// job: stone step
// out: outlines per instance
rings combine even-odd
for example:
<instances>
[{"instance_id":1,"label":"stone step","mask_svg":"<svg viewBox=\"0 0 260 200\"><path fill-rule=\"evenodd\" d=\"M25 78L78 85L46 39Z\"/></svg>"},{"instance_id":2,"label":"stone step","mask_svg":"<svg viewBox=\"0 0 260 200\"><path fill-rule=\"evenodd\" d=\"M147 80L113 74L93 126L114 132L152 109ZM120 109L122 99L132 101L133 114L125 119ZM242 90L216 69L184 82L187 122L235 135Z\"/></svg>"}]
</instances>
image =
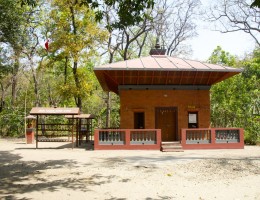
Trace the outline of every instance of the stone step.
<instances>
[{"instance_id":1,"label":"stone step","mask_svg":"<svg viewBox=\"0 0 260 200\"><path fill-rule=\"evenodd\" d=\"M161 142L161 151L164 152L183 152L182 146L179 141L171 141L169 142Z\"/></svg>"},{"instance_id":2,"label":"stone step","mask_svg":"<svg viewBox=\"0 0 260 200\"><path fill-rule=\"evenodd\" d=\"M168 145L164 146L166 145L161 145L161 147L167 149L172 149L170 148L175 149L182 149L182 146L180 145L176 146L178 145Z\"/></svg>"},{"instance_id":3,"label":"stone step","mask_svg":"<svg viewBox=\"0 0 260 200\"><path fill-rule=\"evenodd\" d=\"M166 144L164 145L173 144L181 144L180 141L171 141L167 142L161 142L161 144Z\"/></svg>"}]
</instances>

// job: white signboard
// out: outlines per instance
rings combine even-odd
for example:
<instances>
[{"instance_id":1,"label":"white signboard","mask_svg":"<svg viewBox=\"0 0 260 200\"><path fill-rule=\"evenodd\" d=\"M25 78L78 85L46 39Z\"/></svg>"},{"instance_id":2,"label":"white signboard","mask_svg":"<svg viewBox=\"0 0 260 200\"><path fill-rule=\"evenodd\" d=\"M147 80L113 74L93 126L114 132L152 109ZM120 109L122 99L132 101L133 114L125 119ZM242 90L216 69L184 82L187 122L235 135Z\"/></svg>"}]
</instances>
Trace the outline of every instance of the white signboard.
<instances>
[{"instance_id":1,"label":"white signboard","mask_svg":"<svg viewBox=\"0 0 260 200\"><path fill-rule=\"evenodd\" d=\"M195 113L189 113L189 123L197 123L197 114Z\"/></svg>"}]
</instances>

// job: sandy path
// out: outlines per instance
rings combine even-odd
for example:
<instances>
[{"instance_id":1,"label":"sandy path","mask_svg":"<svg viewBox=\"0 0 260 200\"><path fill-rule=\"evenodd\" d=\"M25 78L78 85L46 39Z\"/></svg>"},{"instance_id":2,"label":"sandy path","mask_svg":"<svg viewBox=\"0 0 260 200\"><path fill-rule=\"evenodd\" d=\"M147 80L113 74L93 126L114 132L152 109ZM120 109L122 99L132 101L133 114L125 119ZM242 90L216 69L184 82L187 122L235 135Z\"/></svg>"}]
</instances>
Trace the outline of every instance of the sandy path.
<instances>
[{"instance_id":1,"label":"sandy path","mask_svg":"<svg viewBox=\"0 0 260 200\"><path fill-rule=\"evenodd\" d=\"M155 199L237 199L247 199L260 200L260 147L247 146L244 150L210 150L188 151L173 153L164 153L157 151L87 151L83 148L79 149L73 149L68 148L58 149L51 149L47 148L35 150L35 145L28 145L21 141L12 141L0 140L0 199L35 199L39 200L44 199L108 199L112 200L129 199L142 199L146 200ZM58 146L62 143L40 143L40 147Z\"/></svg>"}]
</instances>

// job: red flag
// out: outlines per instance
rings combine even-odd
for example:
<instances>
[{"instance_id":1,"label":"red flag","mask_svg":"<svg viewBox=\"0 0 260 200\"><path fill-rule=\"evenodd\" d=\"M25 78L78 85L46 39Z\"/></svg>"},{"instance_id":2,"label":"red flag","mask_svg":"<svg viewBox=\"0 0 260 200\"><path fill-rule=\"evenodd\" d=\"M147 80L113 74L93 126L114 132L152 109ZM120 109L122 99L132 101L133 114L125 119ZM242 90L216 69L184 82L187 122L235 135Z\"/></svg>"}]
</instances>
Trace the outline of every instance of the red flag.
<instances>
[{"instance_id":1,"label":"red flag","mask_svg":"<svg viewBox=\"0 0 260 200\"><path fill-rule=\"evenodd\" d=\"M45 47L48 52L49 46L49 41L48 39L45 43Z\"/></svg>"}]
</instances>

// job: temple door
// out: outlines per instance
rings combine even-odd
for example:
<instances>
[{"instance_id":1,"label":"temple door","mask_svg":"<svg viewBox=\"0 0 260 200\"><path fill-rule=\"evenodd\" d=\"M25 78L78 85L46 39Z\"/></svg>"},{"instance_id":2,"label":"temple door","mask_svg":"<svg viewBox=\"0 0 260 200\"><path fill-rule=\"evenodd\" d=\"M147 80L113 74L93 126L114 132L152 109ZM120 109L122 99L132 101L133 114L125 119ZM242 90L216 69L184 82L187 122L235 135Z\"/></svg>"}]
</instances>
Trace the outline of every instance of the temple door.
<instances>
[{"instance_id":1,"label":"temple door","mask_svg":"<svg viewBox=\"0 0 260 200\"><path fill-rule=\"evenodd\" d=\"M156 108L156 129L161 129L161 133L162 141L174 141L178 140L177 131L177 108L175 107L159 107L161 108Z\"/></svg>"}]
</instances>

